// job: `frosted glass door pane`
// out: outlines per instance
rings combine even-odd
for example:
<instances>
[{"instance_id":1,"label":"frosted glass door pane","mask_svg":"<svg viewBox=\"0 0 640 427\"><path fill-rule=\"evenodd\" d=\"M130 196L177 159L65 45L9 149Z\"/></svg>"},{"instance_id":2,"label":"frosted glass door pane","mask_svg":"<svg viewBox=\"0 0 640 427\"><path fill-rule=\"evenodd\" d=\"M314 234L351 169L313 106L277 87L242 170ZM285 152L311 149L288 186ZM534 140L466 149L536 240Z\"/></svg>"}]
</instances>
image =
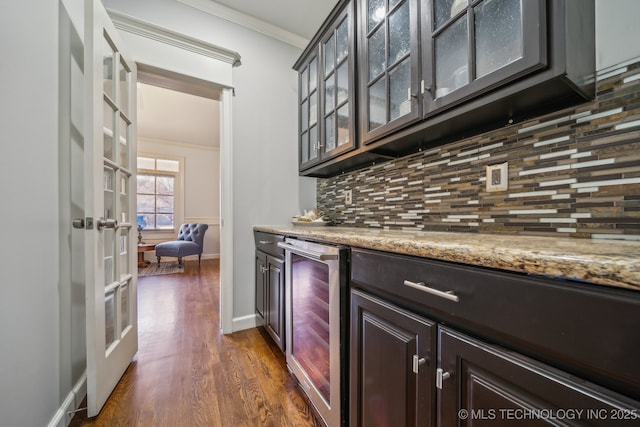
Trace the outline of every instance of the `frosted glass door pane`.
<instances>
[{"instance_id":1,"label":"frosted glass door pane","mask_svg":"<svg viewBox=\"0 0 640 427\"><path fill-rule=\"evenodd\" d=\"M119 257L120 277L122 277L130 273L131 273L130 269L128 245L129 243L129 228L125 227L120 229L119 244Z\"/></svg>"},{"instance_id":2,"label":"frosted glass door pane","mask_svg":"<svg viewBox=\"0 0 640 427\"><path fill-rule=\"evenodd\" d=\"M119 143L120 141L119 149L120 153L119 158L120 165L125 168L129 170L129 125L125 119L120 116L119 137Z\"/></svg>"},{"instance_id":3,"label":"frosted glass door pane","mask_svg":"<svg viewBox=\"0 0 640 427\"><path fill-rule=\"evenodd\" d=\"M385 26L383 25L377 29L375 33L370 37L368 46L369 76L369 80L373 79L385 70Z\"/></svg>"},{"instance_id":4,"label":"frosted glass door pane","mask_svg":"<svg viewBox=\"0 0 640 427\"><path fill-rule=\"evenodd\" d=\"M300 78L301 79L300 84L300 98L301 100L306 98L308 94L309 76L309 69L308 67L303 70L303 71Z\"/></svg>"},{"instance_id":5,"label":"frosted glass door pane","mask_svg":"<svg viewBox=\"0 0 640 427\"><path fill-rule=\"evenodd\" d=\"M113 161L115 160L114 155L115 157L114 150L115 150L114 143L115 115L115 111L107 101L103 101L103 145L104 157L108 159Z\"/></svg>"},{"instance_id":6,"label":"frosted glass door pane","mask_svg":"<svg viewBox=\"0 0 640 427\"><path fill-rule=\"evenodd\" d=\"M307 132L306 132L302 134L301 139L301 160L303 163L308 161L309 159L309 136Z\"/></svg>"},{"instance_id":7,"label":"frosted glass door pane","mask_svg":"<svg viewBox=\"0 0 640 427\"><path fill-rule=\"evenodd\" d=\"M436 81L436 97L441 97L464 85L468 84L469 80L468 71L468 53L467 20L463 18L459 20L438 36L435 43Z\"/></svg>"},{"instance_id":8,"label":"frosted glass door pane","mask_svg":"<svg viewBox=\"0 0 640 427\"><path fill-rule=\"evenodd\" d=\"M409 2L405 0L404 4L391 14L389 18L389 59L388 64L391 65L399 60L410 51L410 31L409 8Z\"/></svg>"},{"instance_id":9,"label":"frosted glass door pane","mask_svg":"<svg viewBox=\"0 0 640 427\"><path fill-rule=\"evenodd\" d=\"M306 130L308 128L309 124L309 110L308 101L305 100L302 104L301 107L301 128L302 130Z\"/></svg>"},{"instance_id":10,"label":"frosted glass door pane","mask_svg":"<svg viewBox=\"0 0 640 427\"><path fill-rule=\"evenodd\" d=\"M403 0L389 0L389 10L393 10L394 7L402 1Z\"/></svg>"},{"instance_id":11,"label":"frosted glass door pane","mask_svg":"<svg viewBox=\"0 0 640 427\"><path fill-rule=\"evenodd\" d=\"M438 28L465 8L466 8L468 4L468 0L434 0L434 28Z\"/></svg>"},{"instance_id":12,"label":"frosted glass door pane","mask_svg":"<svg viewBox=\"0 0 640 427\"><path fill-rule=\"evenodd\" d=\"M115 255L115 229L105 228L102 230L104 241L104 257L105 279L105 285L109 285L115 281L115 261L114 263Z\"/></svg>"},{"instance_id":13,"label":"frosted glass door pane","mask_svg":"<svg viewBox=\"0 0 640 427\"><path fill-rule=\"evenodd\" d=\"M346 104L340 108L337 113L337 131L338 135L337 137L337 141L338 147L349 143L349 135L350 123L349 106L350 105Z\"/></svg>"},{"instance_id":14,"label":"frosted glass door pane","mask_svg":"<svg viewBox=\"0 0 640 427\"><path fill-rule=\"evenodd\" d=\"M105 351L115 342L116 338L116 315L115 292L109 292L105 297Z\"/></svg>"},{"instance_id":15,"label":"frosted glass door pane","mask_svg":"<svg viewBox=\"0 0 640 427\"><path fill-rule=\"evenodd\" d=\"M372 130L386 123L386 79L382 78L369 88L369 130Z\"/></svg>"},{"instance_id":16,"label":"frosted glass door pane","mask_svg":"<svg viewBox=\"0 0 640 427\"><path fill-rule=\"evenodd\" d=\"M106 167L105 166L103 176L104 184L103 182L104 204L104 218L115 218L114 206L115 208L115 174L112 168Z\"/></svg>"},{"instance_id":17,"label":"frosted glass door pane","mask_svg":"<svg viewBox=\"0 0 640 427\"><path fill-rule=\"evenodd\" d=\"M129 176L122 172L120 172L120 188L119 192L120 196L120 215L117 219L122 223L126 223L130 221L128 209L129 187Z\"/></svg>"},{"instance_id":18,"label":"frosted glass door pane","mask_svg":"<svg viewBox=\"0 0 640 427\"><path fill-rule=\"evenodd\" d=\"M335 66L335 37L331 36L325 45L325 53L324 57L325 63L325 76L331 73Z\"/></svg>"},{"instance_id":19,"label":"frosted glass door pane","mask_svg":"<svg viewBox=\"0 0 640 427\"><path fill-rule=\"evenodd\" d=\"M318 118L317 91L310 96L309 101L309 125L313 125L317 123Z\"/></svg>"},{"instance_id":20,"label":"frosted glass door pane","mask_svg":"<svg viewBox=\"0 0 640 427\"><path fill-rule=\"evenodd\" d=\"M309 159L311 160L317 158L318 154L318 126L314 126L310 129L309 134Z\"/></svg>"},{"instance_id":21,"label":"frosted glass door pane","mask_svg":"<svg viewBox=\"0 0 640 427\"><path fill-rule=\"evenodd\" d=\"M411 102L409 98L409 93L411 85L411 77L410 60L408 58L389 73L390 97L390 120L393 120L411 112Z\"/></svg>"},{"instance_id":22,"label":"frosted glass door pane","mask_svg":"<svg viewBox=\"0 0 640 427\"><path fill-rule=\"evenodd\" d=\"M476 26L475 30L476 44L476 67L477 79L523 57L523 42L521 13L521 3L513 0L487 0L475 8L475 16Z\"/></svg>"},{"instance_id":23,"label":"frosted glass door pane","mask_svg":"<svg viewBox=\"0 0 640 427\"><path fill-rule=\"evenodd\" d=\"M337 71L337 98L336 105L339 105L348 99L349 92L348 69L348 62L344 62L344 63L340 65Z\"/></svg>"},{"instance_id":24,"label":"frosted glass door pane","mask_svg":"<svg viewBox=\"0 0 640 427\"><path fill-rule=\"evenodd\" d=\"M127 281L120 289L120 311L121 335L131 323L131 318L130 314L131 306L130 302L131 300L129 283Z\"/></svg>"},{"instance_id":25,"label":"frosted glass door pane","mask_svg":"<svg viewBox=\"0 0 640 427\"><path fill-rule=\"evenodd\" d=\"M334 113L332 113L326 117L325 122L325 144L324 151L330 151L336 148L335 133Z\"/></svg>"},{"instance_id":26,"label":"frosted glass door pane","mask_svg":"<svg viewBox=\"0 0 640 427\"><path fill-rule=\"evenodd\" d=\"M335 77L333 73L325 82L325 115L332 111L335 107Z\"/></svg>"},{"instance_id":27,"label":"frosted glass door pane","mask_svg":"<svg viewBox=\"0 0 640 427\"><path fill-rule=\"evenodd\" d=\"M121 60L119 63L118 71L119 87L119 99L116 101L118 106L125 114L129 114L129 85L130 73L125 65Z\"/></svg>"},{"instance_id":28,"label":"frosted glass door pane","mask_svg":"<svg viewBox=\"0 0 640 427\"><path fill-rule=\"evenodd\" d=\"M310 62L309 69L309 93L313 92L317 87L317 66L318 68L317 62L317 58L315 58Z\"/></svg>"},{"instance_id":29,"label":"frosted glass door pane","mask_svg":"<svg viewBox=\"0 0 640 427\"><path fill-rule=\"evenodd\" d=\"M339 25L336 31L336 58L338 63L348 56L349 45L348 42L348 23L346 19Z\"/></svg>"},{"instance_id":30,"label":"frosted glass door pane","mask_svg":"<svg viewBox=\"0 0 640 427\"><path fill-rule=\"evenodd\" d=\"M103 39L103 91L110 99L114 100L114 66L115 54L114 50L108 40Z\"/></svg>"},{"instance_id":31,"label":"frosted glass door pane","mask_svg":"<svg viewBox=\"0 0 640 427\"><path fill-rule=\"evenodd\" d=\"M368 31L372 30L377 24L383 20L386 14L385 4L385 0L369 0L368 5Z\"/></svg>"}]
</instances>

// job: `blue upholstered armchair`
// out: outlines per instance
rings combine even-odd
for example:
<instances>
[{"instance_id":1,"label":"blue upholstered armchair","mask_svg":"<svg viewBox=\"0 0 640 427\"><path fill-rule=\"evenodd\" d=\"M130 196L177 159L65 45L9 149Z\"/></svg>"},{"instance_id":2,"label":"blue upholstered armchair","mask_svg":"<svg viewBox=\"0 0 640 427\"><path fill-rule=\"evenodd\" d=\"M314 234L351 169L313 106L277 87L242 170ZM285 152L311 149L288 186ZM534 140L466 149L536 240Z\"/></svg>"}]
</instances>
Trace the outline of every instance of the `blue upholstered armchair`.
<instances>
[{"instance_id":1,"label":"blue upholstered armchair","mask_svg":"<svg viewBox=\"0 0 640 427\"><path fill-rule=\"evenodd\" d=\"M182 266L182 258L189 255L198 255L199 264L203 250L203 242L205 233L208 228L208 224L182 224L179 230L177 240L164 242L156 245L155 250L159 265L162 256L177 257L179 266Z\"/></svg>"}]
</instances>

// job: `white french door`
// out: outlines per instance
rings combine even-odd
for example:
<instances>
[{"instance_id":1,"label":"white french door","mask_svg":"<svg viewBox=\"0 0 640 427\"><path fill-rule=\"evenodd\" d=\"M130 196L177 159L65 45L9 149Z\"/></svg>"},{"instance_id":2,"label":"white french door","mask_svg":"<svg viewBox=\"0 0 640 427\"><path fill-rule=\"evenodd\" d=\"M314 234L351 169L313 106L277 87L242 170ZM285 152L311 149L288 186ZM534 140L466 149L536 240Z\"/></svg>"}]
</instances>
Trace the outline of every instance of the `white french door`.
<instances>
[{"instance_id":1,"label":"white french door","mask_svg":"<svg viewBox=\"0 0 640 427\"><path fill-rule=\"evenodd\" d=\"M126 54L116 30L99 0L85 0L85 47L84 60L85 92L85 245L87 360L87 391L88 417L98 414L137 351L137 276L135 227L136 203L135 197L136 181L136 65Z\"/></svg>"}]
</instances>

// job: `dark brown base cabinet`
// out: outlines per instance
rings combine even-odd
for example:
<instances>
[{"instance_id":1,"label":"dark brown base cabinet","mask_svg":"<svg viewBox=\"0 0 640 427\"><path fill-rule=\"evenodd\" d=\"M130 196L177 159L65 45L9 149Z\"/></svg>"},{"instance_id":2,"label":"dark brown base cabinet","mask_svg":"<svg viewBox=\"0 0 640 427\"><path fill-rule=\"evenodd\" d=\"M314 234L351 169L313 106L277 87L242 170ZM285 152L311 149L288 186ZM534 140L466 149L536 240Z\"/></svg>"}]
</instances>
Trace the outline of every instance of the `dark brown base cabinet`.
<instances>
[{"instance_id":1,"label":"dark brown base cabinet","mask_svg":"<svg viewBox=\"0 0 640 427\"><path fill-rule=\"evenodd\" d=\"M565 284L563 280L532 277L361 249L352 249L351 266L350 407L350 425L360 427L393 425L420 426L532 426L545 425L568 426L640 426L640 368L637 363L640 350L638 339L640 298L636 293L585 284Z\"/></svg>"},{"instance_id":2,"label":"dark brown base cabinet","mask_svg":"<svg viewBox=\"0 0 640 427\"><path fill-rule=\"evenodd\" d=\"M442 326L439 330L439 361L436 376L436 383L441 385L437 399L437 426L475 425L594 425L603 426L640 425L640 409L637 403L621 396L520 355L487 344Z\"/></svg>"},{"instance_id":3,"label":"dark brown base cabinet","mask_svg":"<svg viewBox=\"0 0 640 427\"><path fill-rule=\"evenodd\" d=\"M434 425L435 391L433 387L436 357L435 347L436 331L435 323L354 289L351 294L351 301L350 398L350 426L421 426L430 427Z\"/></svg>"},{"instance_id":4,"label":"dark brown base cabinet","mask_svg":"<svg viewBox=\"0 0 640 427\"><path fill-rule=\"evenodd\" d=\"M256 287L255 291L256 297L256 322L258 326L263 326L281 350L285 351L284 288L285 283L284 258L284 251L276 246L278 241L283 241L283 237L267 233L255 232L256 248L255 263Z\"/></svg>"}]
</instances>

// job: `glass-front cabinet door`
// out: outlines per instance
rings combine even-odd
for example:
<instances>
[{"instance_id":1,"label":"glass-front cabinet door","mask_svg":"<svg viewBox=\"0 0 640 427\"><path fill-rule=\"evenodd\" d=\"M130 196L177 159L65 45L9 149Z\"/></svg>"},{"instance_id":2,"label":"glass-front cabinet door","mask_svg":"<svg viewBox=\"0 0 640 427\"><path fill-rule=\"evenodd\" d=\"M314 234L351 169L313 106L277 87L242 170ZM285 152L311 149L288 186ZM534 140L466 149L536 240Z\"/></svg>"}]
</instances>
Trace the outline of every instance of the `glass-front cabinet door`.
<instances>
[{"instance_id":1,"label":"glass-front cabinet door","mask_svg":"<svg viewBox=\"0 0 640 427\"><path fill-rule=\"evenodd\" d=\"M421 9L423 61L422 76L423 111L427 116L447 107L454 105L521 77L530 72L547 66L546 37L546 12L544 0L422 0Z\"/></svg>"},{"instance_id":2,"label":"glass-front cabinet door","mask_svg":"<svg viewBox=\"0 0 640 427\"><path fill-rule=\"evenodd\" d=\"M299 159L300 171L304 171L312 166L350 150L356 147L356 132L353 123L356 116L355 103L355 63L354 59L355 45L353 16L354 12L353 0L338 8L329 16L323 27L295 67L299 74Z\"/></svg>"},{"instance_id":3,"label":"glass-front cabinet door","mask_svg":"<svg viewBox=\"0 0 640 427\"><path fill-rule=\"evenodd\" d=\"M309 61L299 72L299 144L300 148L299 155L299 162L301 170L317 162L319 158L319 111L318 106L319 102L318 75L319 59L316 50Z\"/></svg>"},{"instance_id":4,"label":"glass-front cabinet door","mask_svg":"<svg viewBox=\"0 0 640 427\"><path fill-rule=\"evenodd\" d=\"M321 41L322 63L322 108L323 116L320 149L323 160L349 150L355 148L355 128L352 123L355 116L354 85L353 34L352 6L348 6L336 19L336 23L324 36Z\"/></svg>"},{"instance_id":5,"label":"glass-front cabinet door","mask_svg":"<svg viewBox=\"0 0 640 427\"><path fill-rule=\"evenodd\" d=\"M360 130L362 139L365 143L376 139L420 117L418 65L418 17L417 0L360 0L358 12L360 29L359 45L360 111Z\"/></svg>"}]
</instances>

